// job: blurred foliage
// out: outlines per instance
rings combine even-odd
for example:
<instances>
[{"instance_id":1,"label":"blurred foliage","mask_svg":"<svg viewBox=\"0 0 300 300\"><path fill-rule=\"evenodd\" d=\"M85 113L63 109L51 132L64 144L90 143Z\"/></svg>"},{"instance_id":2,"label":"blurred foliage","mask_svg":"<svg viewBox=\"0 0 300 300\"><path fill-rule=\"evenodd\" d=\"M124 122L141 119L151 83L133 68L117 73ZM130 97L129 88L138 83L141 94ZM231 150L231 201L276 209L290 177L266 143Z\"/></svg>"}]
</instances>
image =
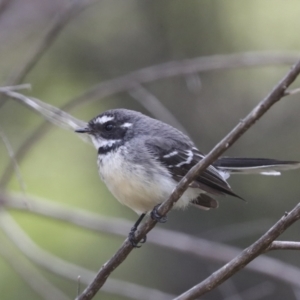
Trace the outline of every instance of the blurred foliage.
<instances>
[{"instance_id":1,"label":"blurred foliage","mask_svg":"<svg viewBox=\"0 0 300 300\"><path fill-rule=\"evenodd\" d=\"M68 24L25 80L33 86L30 95L56 106L61 106L99 82L111 79L148 66L170 61L219 54L254 51L299 51L300 2L296 0L283 1L251 0L209 0L195 1L97 0ZM179 120L202 151L206 152L236 124L258 101L264 97L287 71L288 66L277 66L246 68L200 73L201 89L194 92L188 88L188 78L176 77L155 81L145 85ZM28 193L103 215L126 218L134 222L137 216L114 199L100 180L97 173L95 149L81 142L74 134L53 127L38 143L33 145L20 165ZM234 178L230 181L235 191L246 199L247 203L228 197L220 200L221 204L218 210L206 212L191 209L185 212L170 212L168 223L160 226L189 233L200 237L207 231L249 221L266 219L273 222L299 201L299 172L289 172L280 177L259 177L253 176ZM126 280L174 294L178 294L205 278L217 265L145 244L141 250L134 251L121 267L116 270L112 277ZM0 17L0 78L3 86L11 73L24 63L54 16L69 1L25 0L12 0ZM20 212L11 212L15 219L38 245L63 258L96 271L111 256L121 243L122 239L93 233L73 226ZM299 94L285 99L276 106L228 151L229 156L257 156L299 160L300 137ZM10 99L0 110L0 125L16 150L42 122L42 118ZM1 299L9 300L22 299L41 299L16 274L4 259L0 259L0 283ZM120 107L149 112L125 92L88 103L71 112L77 117L88 120L106 109ZM242 291L268 279L247 271L242 271L233 278L236 289ZM42 271L45 276L72 297L76 294L76 285ZM276 286L276 292L263 299L294 299L290 288L281 283ZM278 252L271 255L300 268L299 253ZM269 227L241 239L228 242L240 247L246 247ZM3 144L0 148L0 173L4 170L10 159ZM299 235L299 224L295 224L284 236L288 239L296 239ZM207 295L206 299L226 298L219 289ZM9 190L20 191L19 183L14 177L9 184ZM94 299L126 299L101 293Z\"/></svg>"}]
</instances>

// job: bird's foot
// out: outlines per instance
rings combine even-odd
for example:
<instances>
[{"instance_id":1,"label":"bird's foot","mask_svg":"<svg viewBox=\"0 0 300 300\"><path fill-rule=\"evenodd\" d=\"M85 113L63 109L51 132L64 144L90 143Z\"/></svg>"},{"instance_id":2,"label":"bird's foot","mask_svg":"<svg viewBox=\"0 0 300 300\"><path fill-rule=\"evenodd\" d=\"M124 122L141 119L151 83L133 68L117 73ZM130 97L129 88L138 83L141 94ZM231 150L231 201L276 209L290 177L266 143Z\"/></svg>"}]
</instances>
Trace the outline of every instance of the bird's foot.
<instances>
[{"instance_id":1,"label":"bird's foot","mask_svg":"<svg viewBox=\"0 0 300 300\"><path fill-rule=\"evenodd\" d=\"M140 241L140 242L136 240L135 235L135 233L137 229L137 227L133 226L130 231L128 237L129 240L131 244L134 248L139 248L142 246L138 244L140 243L142 244L146 242L147 238L146 234Z\"/></svg>"},{"instance_id":2,"label":"bird's foot","mask_svg":"<svg viewBox=\"0 0 300 300\"><path fill-rule=\"evenodd\" d=\"M166 223L167 221L167 216L162 216L158 211L158 207L161 205L159 204L155 206L151 212L151 214L150 215L152 219L160 223Z\"/></svg>"}]
</instances>

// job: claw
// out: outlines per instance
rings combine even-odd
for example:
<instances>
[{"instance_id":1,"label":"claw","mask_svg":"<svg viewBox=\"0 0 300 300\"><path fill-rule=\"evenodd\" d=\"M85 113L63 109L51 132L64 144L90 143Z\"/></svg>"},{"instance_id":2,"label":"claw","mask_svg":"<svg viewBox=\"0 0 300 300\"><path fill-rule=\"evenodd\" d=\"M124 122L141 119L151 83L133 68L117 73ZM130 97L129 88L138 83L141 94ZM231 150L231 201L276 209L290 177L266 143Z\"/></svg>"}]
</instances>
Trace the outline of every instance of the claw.
<instances>
[{"instance_id":1,"label":"claw","mask_svg":"<svg viewBox=\"0 0 300 300\"><path fill-rule=\"evenodd\" d=\"M151 214L150 215L152 219L160 223L166 223L167 221L167 216L163 216L159 214L157 210L160 205L161 204L159 204L155 206L151 212Z\"/></svg>"},{"instance_id":2,"label":"claw","mask_svg":"<svg viewBox=\"0 0 300 300\"><path fill-rule=\"evenodd\" d=\"M130 232L129 233L128 237L131 244L134 248L140 248L141 246L138 241L137 241L135 237L135 233L137 229L137 227L132 227ZM142 244L146 242L147 238L147 236L145 236L141 239L140 243Z\"/></svg>"}]
</instances>

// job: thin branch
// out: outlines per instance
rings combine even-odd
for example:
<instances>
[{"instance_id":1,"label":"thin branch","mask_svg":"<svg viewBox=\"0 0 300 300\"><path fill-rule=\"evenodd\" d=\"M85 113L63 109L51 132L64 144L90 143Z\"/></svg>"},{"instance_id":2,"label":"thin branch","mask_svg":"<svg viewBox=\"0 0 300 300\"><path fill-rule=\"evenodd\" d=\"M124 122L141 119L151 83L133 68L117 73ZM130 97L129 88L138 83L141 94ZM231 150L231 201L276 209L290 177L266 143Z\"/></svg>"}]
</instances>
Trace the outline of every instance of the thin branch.
<instances>
[{"instance_id":1,"label":"thin branch","mask_svg":"<svg viewBox=\"0 0 300 300\"><path fill-rule=\"evenodd\" d=\"M270 246L266 249L266 251L277 250L300 250L300 242L290 241L273 241Z\"/></svg>"},{"instance_id":2,"label":"thin branch","mask_svg":"<svg viewBox=\"0 0 300 300\"><path fill-rule=\"evenodd\" d=\"M31 89L31 85L29 84L22 84L18 85L6 86L0 87L0 91L2 92L11 91L16 91L24 89Z\"/></svg>"},{"instance_id":3,"label":"thin branch","mask_svg":"<svg viewBox=\"0 0 300 300\"><path fill-rule=\"evenodd\" d=\"M240 270L258 256L264 252L275 239L279 236L289 227L295 222L300 219L300 202L290 213L286 214L269 230L260 238L250 246L242 251L241 254L236 257L224 266L215 272L203 281L181 295L175 298L174 300L190 300L195 299L209 292L210 291Z\"/></svg>"},{"instance_id":4,"label":"thin branch","mask_svg":"<svg viewBox=\"0 0 300 300\"><path fill-rule=\"evenodd\" d=\"M293 95L298 94L296 93L300 93L300 88L298 88L294 89L285 91L284 96Z\"/></svg>"},{"instance_id":5,"label":"thin branch","mask_svg":"<svg viewBox=\"0 0 300 300\"><path fill-rule=\"evenodd\" d=\"M86 285L91 281L95 274L95 273L91 271L64 260L42 249L34 243L31 239L21 228L8 213L2 210L0 214L0 226L7 236L23 254L27 256L32 261L53 273L73 281L77 281L79 274L80 276L80 281ZM160 291L159 290L145 287L135 284L115 279L109 279L107 283L103 288L104 292L121 296L137 300L154 300L152 299L169 300L175 297L174 296ZM62 299L64 298L57 297L55 299Z\"/></svg>"},{"instance_id":6,"label":"thin branch","mask_svg":"<svg viewBox=\"0 0 300 300\"><path fill-rule=\"evenodd\" d=\"M300 72L300 61L297 62L287 74L275 87L269 95L263 100L224 138L210 151L208 155L191 169L178 184L168 199L159 206L157 210L160 215L164 216L171 209L174 204L182 195L196 176L200 174L234 143L240 137L266 112L277 102L283 97L284 93L288 87L296 79ZM133 249L128 237L119 249L101 268L94 279L79 297L77 297L77 300L85 300L92 299L97 292L103 285L112 271L116 269L126 258ZM150 218L141 226L136 235L136 240L139 241L158 223ZM265 249L272 241L264 241ZM292 222L285 222L289 227L295 220L295 216ZM291 219L290 214L284 219Z\"/></svg>"},{"instance_id":7,"label":"thin branch","mask_svg":"<svg viewBox=\"0 0 300 300\"><path fill-rule=\"evenodd\" d=\"M209 56L205 57L198 57L193 59L178 61L174 61L145 68L111 80L105 81L91 88L82 95L72 99L60 109L69 111L86 102L96 99L100 99L121 92L128 91L137 83L144 83L175 76L179 76L193 74L200 72L248 67L268 66L277 64L282 65L289 65L295 63L299 57L299 53L262 52L249 52L247 53ZM45 121L26 139L16 152L16 158L20 163L29 150L48 130L51 124ZM9 162L0 179L0 187L5 187L10 180L13 174L13 165Z\"/></svg>"}]
</instances>

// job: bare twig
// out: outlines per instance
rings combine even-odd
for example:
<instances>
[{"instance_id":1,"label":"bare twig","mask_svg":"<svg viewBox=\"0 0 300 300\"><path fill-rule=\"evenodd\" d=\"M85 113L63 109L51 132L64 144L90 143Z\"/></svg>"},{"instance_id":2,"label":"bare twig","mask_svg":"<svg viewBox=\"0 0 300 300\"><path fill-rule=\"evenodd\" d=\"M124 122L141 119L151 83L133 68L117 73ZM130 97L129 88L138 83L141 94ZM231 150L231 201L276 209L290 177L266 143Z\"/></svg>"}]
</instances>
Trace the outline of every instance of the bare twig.
<instances>
[{"instance_id":1,"label":"bare twig","mask_svg":"<svg viewBox=\"0 0 300 300\"><path fill-rule=\"evenodd\" d=\"M105 81L91 88L82 95L71 100L60 109L69 111L79 105L94 99L100 99L111 95L117 93L130 90L138 83L145 83L169 77L193 74L200 72L238 68L264 66L280 64L283 65L289 65L295 62L299 58L299 53L262 52L251 52L247 53L224 55L219 55L203 57L199 57L192 59L179 61L175 61L145 68L111 80ZM43 122L24 142L16 152L15 158L20 162L25 156L27 152L47 131L51 125L47 122ZM0 187L5 187L10 180L13 174L13 165L9 162L0 179Z\"/></svg>"},{"instance_id":2,"label":"bare twig","mask_svg":"<svg viewBox=\"0 0 300 300\"><path fill-rule=\"evenodd\" d=\"M179 183L168 199L159 206L157 210L160 215L164 216L171 209L174 204L182 195L196 176L200 174L223 153L244 133L273 105L281 99L289 85L295 80L300 72L300 61L298 61L282 80L277 84L270 94L255 107L235 128L212 149L207 156L189 171L188 173ZM101 268L94 279L84 291L77 299L80 300L85 300L92 299L105 282L112 271L116 269L126 258L132 250L133 247L127 238L120 248ZM136 240L139 241L155 226L156 221L149 218L141 227L136 236ZM283 227L284 229L291 225L296 219L297 215L291 214L284 218L291 221L285 221ZM272 242L270 241L263 241L264 249ZM275 238L281 233L280 231ZM291 219L291 215L295 216Z\"/></svg>"},{"instance_id":3,"label":"bare twig","mask_svg":"<svg viewBox=\"0 0 300 300\"><path fill-rule=\"evenodd\" d=\"M293 95L299 93L300 93L300 88L298 88L294 89L285 91L284 96Z\"/></svg>"},{"instance_id":4,"label":"bare twig","mask_svg":"<svg viewBox=\"0 0 300 300\"><path fill-rule=\"evenodd\" d=\"M259 255L263 253L276 238L281 234L290 226L295 222L300 219L300 202L289 214L285 215L266 233L259 239L249 247L243 250L240 255L239 255L217 271L200 283L173 300L188 300L195 299L207 293L230 277L237 272L254 259Z\"/></svg>"},{"instance_id":5,"label":"bare twig","mask_svg":"<svg viewBox=\"0 0 300 300\"><path fill-rule=\"evenodd\" d=\"M19 249L26 256L32 261L53 273L73 281L78 281L78 276L80 273L80 282L87 285L91 281L95 274L95 273L91 271L64 260L42 249L33 242L30 238L13 219L8 213L2 211L0 214L0 225L2 229L8 237ZM169 300L175 296L160 291L156 289L152 289L135 284L115 279L109 279L103 290L104 292L121 296L137 300L150 300L154 299ZM55 300L58 299L64 299L56 296Z\"/></svg>"},{"instance_id":6,"label":"bare twig","mask_svg":"<svg viewBox=\"0 0 300 300\"><path fill-rule=\"evenodd\" d=\"M0 91L2 92L11 91L15 91L25 89L31 89L31 85L29 84L19 84L21 85L6 86L0 87Z\"/></svg>"},{"instance_id":7,"label":"bare twig","mask_svg":"<svg viewBox=\"0 0 300 300\"><path fill-rule=\"evenodd\" d=\"M266 250L266 251L277 250L300 250L300 242L290 241L273 241L270 245Z\"/></svg>"}]
</instances>

